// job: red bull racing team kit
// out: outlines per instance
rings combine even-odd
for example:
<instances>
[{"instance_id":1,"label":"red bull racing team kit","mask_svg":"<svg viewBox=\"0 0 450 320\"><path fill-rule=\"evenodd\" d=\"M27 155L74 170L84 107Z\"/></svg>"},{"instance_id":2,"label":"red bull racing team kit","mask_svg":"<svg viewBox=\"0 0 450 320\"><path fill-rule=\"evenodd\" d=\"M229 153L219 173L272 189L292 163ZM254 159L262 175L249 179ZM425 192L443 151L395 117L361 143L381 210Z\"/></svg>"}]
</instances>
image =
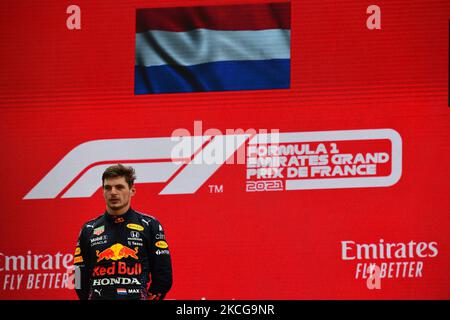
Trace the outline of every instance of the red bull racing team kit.
<instances>
[{"instance_id":1,"label":"red bull racing team kit","mask_svg":"<svg viewBox=\"0 0 450 320\"><path fill-rule=\"evenodd\" d=\"M83 300L92 299L146 299L151 294L161 294L162 299L170 289L172 284L172 273L171 258L163 229L160 223L153 217L137 212L130 208L126 213L118 216L112 216L106 212L102 215L84 224L81 230L75 252L74 262L75 268L75 286L78 297Z\"/></svg>"}]
</instances>

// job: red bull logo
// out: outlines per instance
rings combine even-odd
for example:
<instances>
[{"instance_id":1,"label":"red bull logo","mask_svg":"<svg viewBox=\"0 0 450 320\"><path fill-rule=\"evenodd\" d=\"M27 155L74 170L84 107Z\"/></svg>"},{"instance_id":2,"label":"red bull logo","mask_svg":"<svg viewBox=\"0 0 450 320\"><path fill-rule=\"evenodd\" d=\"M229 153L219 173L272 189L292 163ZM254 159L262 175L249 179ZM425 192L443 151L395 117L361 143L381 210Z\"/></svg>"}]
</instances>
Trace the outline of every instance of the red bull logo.
<instances>
[{"instance_id":1,"label":"red bull logo","mask_svg":"<svg viewBox=\"0 0 450 320\"><path fill-rule=\"evenodd\" d=\"M108 275L140 275L142 272L142 267L140 263L136 263L132 266L128 266L125 262L112 262L111 266L108 267L96 266L93 270L92 276L97 277Z\"/></svg>"},{"instance_id":2,"label":"red bull logo","mask_svg":"<svg viewBox=\"0 0 450 320\"><path fill-rule=\"evenodd\" d=\"M109 260L114 260L114 261L130 257L137 260L138 258L137 254L138 252L138 247L135 247L134 250L130 248L119 243L117 243L106 249L100 252L99 250L95 251L98 258L97 261L98 262L104 259Z\"/></svg>"}]
</instances>

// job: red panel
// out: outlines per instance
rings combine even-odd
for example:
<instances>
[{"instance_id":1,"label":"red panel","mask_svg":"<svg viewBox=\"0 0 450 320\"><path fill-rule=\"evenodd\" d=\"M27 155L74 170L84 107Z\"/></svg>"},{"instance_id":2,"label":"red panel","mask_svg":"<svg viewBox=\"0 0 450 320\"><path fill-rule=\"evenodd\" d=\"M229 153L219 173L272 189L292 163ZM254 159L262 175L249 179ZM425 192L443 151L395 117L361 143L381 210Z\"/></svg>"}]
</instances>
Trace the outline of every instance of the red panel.
<instances>
[{"instance_id":1,"label":"red panel","mask_svg":"<svg viewBox=\"0 0 450 320\"><path fill-rule=\"evenodd\" d=\"M136 32L141 32L152 30L177 31L175 32L185 31L202 28L216 30L227 30L232 31L241 30L284 29L290 29L290 4L287 2L283 3L271 3L244 5L212 6L163 8L143 9L137 11L136 22Z\"/></svg>"},{"instance_id":2,"label":"red panel","mask_svg":"<svg viewBox=\"0 0 450 320\"><path fill-rule=\"evenodd\" d=\"M202 121L201 135L213 127L225 134L227 129L278 129L281 133L392 129L402 137L401 178L391 186L246 192L246 164L222 165L194 194L158 195L169 182L138 184L133 208L156 216L164 226L173 257L175 285L166 298L177 299L416 299L450 299L449 203L448 199L450 115L448 105L448 25L450 1L380 1L376 3L381 9L381 30L367 30L367 3L356 1L291 1L291 61L292 87L288 90L133 96L135 23L136 8L157 7L199 6L199 1L179 0L130 1L119 4L91 0L77 2L81 9L81 30L67 30L67 3L55 1L0 3L1 19L0 125L3 211L0 232L0 299L76 299L73 291L55 284L65 271L63 260L71 258L81 225L104 210L101 192L97 191L92 197L41 199L24 199L25 195L70 151L83 143L95 140L170 137L174 129L185 128L194 134L194 120ZM351 253L356 253L356 245L371 244L378 249L388 242L397 248L406 247L405 258L400 251L397 257L344 260L342 241L354 241ZM355 277L364 266L357 263L375 263L389 268L415 268L410 278L408 269L381 280L381 289L368 289L365 279ZM363 143L346 145L350 152L379 152L389 148L389 143ZM264 3L264 1L202 1L201 5ZM212 185L223 186L223 192L216 193ZM381 175L391 174L389 162Z\"/></svg>"}]
</instances>

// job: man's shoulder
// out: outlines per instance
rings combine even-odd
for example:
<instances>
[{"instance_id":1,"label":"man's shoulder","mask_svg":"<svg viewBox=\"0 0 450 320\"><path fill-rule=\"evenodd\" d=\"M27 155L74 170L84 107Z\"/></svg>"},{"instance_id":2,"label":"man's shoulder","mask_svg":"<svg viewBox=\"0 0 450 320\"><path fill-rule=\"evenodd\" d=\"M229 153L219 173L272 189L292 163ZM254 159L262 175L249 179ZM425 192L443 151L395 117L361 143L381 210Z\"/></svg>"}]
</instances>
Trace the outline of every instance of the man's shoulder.
<instances>
[{"instance_id":1,"label":"man's shoulder","mask_svg":"<svg viewBox=\"0 0 450 320\"><path fill-rule=\"evenodd\" d=\"M158 220L153 216L146 213L143 213L139 211L137 211L133 209L133 212L136 218L148 225L150 223L157 222Z\"/></svg>"},{"instance_id":2,"label":"man's shoulder","mask_svg":"<svg viewBox=\"0 0 450 320\"><path fill-rule=\"evenodd\" d=\"M96 228L100 224L103 222L104 215L102 214L95 218L88 221L84 223L82 229L92 229Z\"/></svg>"}]
</instances>

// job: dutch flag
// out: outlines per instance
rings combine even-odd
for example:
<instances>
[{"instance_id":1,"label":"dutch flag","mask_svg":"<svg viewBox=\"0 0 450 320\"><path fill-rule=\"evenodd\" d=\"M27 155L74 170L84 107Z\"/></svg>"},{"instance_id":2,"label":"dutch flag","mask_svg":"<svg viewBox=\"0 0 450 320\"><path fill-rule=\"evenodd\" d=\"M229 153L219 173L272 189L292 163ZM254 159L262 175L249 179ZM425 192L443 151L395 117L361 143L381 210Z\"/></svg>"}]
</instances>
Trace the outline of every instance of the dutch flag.
<instances>
[{"instance_id":1,"label":"dutch flag","mask_svg":"<svg viewBox=\"0 0 450 320\"><path fill-rule=\"evenodd\" d=\"M290 3L277 3L241 5L139 9L136 14L136 27L135 94L215 91L234 90L285 89L290 87Z\"/></svg>"},{"instance_id":2,"label":"dutch flag","mask_svg":"<svg viewBox=\"0 0 450 320\"><path fill-rule=\"evenodd\" d=\"M124 288L117 288L116 291L117 289L117 294L122 295L127 295L127 290Z\"/></svg>"}]
</instances>

